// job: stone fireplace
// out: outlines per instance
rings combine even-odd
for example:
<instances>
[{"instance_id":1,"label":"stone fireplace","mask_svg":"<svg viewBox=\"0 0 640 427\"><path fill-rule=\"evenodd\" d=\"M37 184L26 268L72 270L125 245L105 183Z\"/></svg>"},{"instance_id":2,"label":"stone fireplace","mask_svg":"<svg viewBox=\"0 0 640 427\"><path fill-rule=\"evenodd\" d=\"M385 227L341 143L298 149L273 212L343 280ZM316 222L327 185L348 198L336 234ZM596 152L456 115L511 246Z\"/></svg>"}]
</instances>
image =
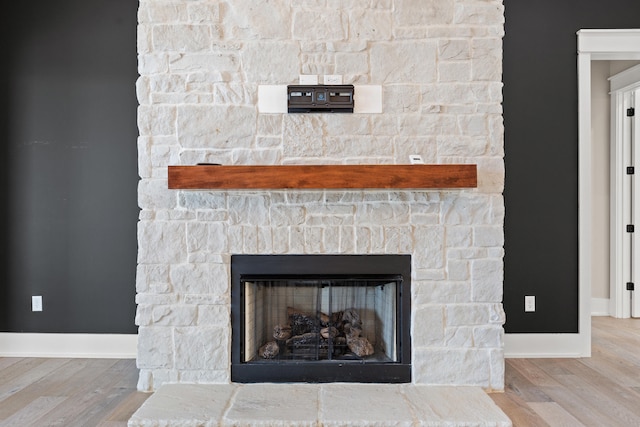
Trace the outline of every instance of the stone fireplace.
<instances>
[{"instance_id":1,"label":"stone fireplace","mask_svg":"<svg viewBox=\"0 0 640 427\"><path fill-rule=\"evenodd\" d=\"M228 383L235 381L233 323L232 260L234 255L406 255L410 257L410 291L401 294L409 300L410 311L404 314L410 336L410 354L391 352L391 332L360 333L397 365L410 366L409 381L415 384L480 386L488 390L503 389L504 377L502 288L503 266L503 183L504 179L501 74L502 1L449 0L299 1L259 2L252 0L140 0L138 42L140 78L137 83L139 140L139 202L137 295L139 390L154 390L164 383ZM217 162L226 165L407 164L411 154L420 154L427 164L468 163L478 165L478 187L471 189L233 190L168 190L167 166ZM382 114L268 114L258 111L258 86L296 84L299 74L342 75L345 84L382 86ZM392 281L364 283L364 289L393 288ZM385 317L374 307L361 309L360 317ZM358 295L346 281L324 284ZM322 281L307 284L322 299ZM245 280L247 288L263 286L269 277L257 284ZM270 297L275 298L285 285L280 281ZM255 352L264 342L247 343ZM355 308L343 303L335 312ZM309 307L292 307L307 314ZM335 357L348 357L345 349Z\"/></svg>"}]
</instances>

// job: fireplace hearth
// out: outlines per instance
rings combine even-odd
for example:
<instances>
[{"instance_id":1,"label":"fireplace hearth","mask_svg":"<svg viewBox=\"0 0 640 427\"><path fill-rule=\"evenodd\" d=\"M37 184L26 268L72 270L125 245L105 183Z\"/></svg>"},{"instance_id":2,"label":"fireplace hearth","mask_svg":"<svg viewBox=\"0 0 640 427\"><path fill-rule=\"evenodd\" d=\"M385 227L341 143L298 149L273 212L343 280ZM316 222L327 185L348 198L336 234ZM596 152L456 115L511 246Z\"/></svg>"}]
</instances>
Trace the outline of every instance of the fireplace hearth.
<instances>
[{"instance_id":1,"label":"fireplace hearth","mask_svg":"<svg viewBox=\"0 0 640 427\"><path fill-rule=\"evenodd\" d=\"M235 382L337 382L402 383L411 381L410 295L411 259L409 255L233 255L231 259L232 337L232 353L231 380Z\"/></svg>"}]
</instances>

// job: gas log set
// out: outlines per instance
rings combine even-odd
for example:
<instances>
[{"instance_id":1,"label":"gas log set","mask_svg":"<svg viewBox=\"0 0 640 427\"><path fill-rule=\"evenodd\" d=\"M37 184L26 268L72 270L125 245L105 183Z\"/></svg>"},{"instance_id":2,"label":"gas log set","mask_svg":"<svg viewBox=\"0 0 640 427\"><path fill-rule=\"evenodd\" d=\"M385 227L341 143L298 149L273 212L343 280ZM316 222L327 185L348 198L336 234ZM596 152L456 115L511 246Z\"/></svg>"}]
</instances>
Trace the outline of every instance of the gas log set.
<instances>
[{"instance_id":1,"label":"gas log set","mask_svg":"<svg viewBox=\"0 0 640 427\"><path fill-rule=\"evenodd\" d=\"M367 338L362 335L362 323L358 311L352 308L336 312L328 315L319 311L316 315L307 313L288 307L287 312L288 324L280 324L273 326L273 340L269 341L260 347L258 354L262 359L310 359L314 360L327 359L361 359L374 354L374 347Z\"/></svg>"}]
</instances>

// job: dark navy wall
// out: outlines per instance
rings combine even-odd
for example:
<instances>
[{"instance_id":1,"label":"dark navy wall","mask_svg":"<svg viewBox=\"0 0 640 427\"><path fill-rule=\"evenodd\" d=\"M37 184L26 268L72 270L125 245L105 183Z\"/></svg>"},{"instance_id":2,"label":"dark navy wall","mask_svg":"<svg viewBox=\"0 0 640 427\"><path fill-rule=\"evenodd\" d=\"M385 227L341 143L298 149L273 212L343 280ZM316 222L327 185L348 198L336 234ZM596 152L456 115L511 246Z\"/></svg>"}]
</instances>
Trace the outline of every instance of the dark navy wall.
<instances>
[{"instance_id":1,"label":"dark navy wall","mask_svg":"<svg viewBox=\"0 0 640 427\"><path fill-rule=\"evenodd\" d=\"M506 182L505 193L506 216L505 223L505 271L504 302L507 319L505 327L507 333L542 332L540 333L578 332L578 211L577 30L592 28L640 28L640 0L539 0L535 1L505 0L504 77L504 107ZM536 313L524 313L524 295L536 295Z\"/></svg>"},{"instance_id":2,"label":"dark navy wall","mask_svg":"<svg viewBox=\"0 0 640 427\"><path fill-rule=\"evenodd\" d=\"M136 26L137 2L130 0L39 0L28 2L15 2L3 16L4 38L0 123L2 153L0 181L4 208L0 218L3 229L0 239L3 250L0 299L0 332L135 333L135 292L137 199L136 120ZM44 312L31 312L31 295L43 295Z\"/></svg>"}]
</instances>

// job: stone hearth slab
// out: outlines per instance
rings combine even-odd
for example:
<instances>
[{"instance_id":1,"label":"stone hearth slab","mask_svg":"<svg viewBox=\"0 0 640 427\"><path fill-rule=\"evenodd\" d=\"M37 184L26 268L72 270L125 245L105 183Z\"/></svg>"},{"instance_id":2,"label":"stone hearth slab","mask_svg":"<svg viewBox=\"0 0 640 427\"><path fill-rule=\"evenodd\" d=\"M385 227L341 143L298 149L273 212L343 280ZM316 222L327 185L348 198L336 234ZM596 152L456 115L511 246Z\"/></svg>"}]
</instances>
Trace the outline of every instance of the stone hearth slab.
<instances>
[{"instance_id":1,"label":"stone hearth slab","mask_svg":"<svg viewBox=\"0 0 640 427\"><path fill-rule=\"evenodd\" d=\"M128 427L154 427L273 426L320 427L347 426L448 426L507 427L513 424L480 387L448 387L442 386L333 383L329 384L219 384L204 385L194 384L169 384L161 386L133 415L128 423Z\"/></svg>"}]
</instances>

